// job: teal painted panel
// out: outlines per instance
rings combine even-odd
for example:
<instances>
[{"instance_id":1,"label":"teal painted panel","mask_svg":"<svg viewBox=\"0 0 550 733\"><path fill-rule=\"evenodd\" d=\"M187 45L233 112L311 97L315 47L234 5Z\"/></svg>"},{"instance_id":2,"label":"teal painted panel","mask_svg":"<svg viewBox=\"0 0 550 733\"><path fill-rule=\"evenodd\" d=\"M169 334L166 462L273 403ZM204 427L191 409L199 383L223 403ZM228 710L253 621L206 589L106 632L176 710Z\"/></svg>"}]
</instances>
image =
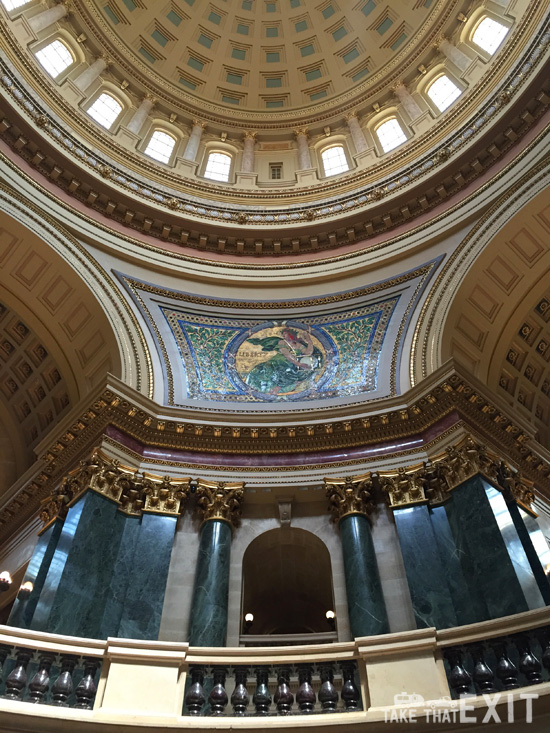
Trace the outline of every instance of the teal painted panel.
<instances>
[{"instance_id":1,"label":"teal painted panel","mask_svg":"<svg viewBox=\"0 0 550 733\"><path fill-rule=\"evenodd\" d=\"M244 35L248 35L250 30L248 25L242 24L238 24L237 27L237 33Z\"/></svg>"},{"instance_id":2,"label":"teal painted panel","mask_svg":"<svg viewBox=\"0 0 550 733\"><path fill-rule=\"evenodd\" d=\"M405 33L402 33L391 46L391 49L395 51L402 43L406 40L407 36Z\"/></svg>"},{"instance_id":3,"label":"teal painted panel","mask_svg":"<svg viewBox=\"0 0 550 733\"><path fill-rule=\"evenodd\" d=\"M239 103L239 99L237 98L232 97L224 95L222 97L222 102L230 104L238 105Z\"/></svg>"},{"instance_id":4,"label":"teal painted panel","mask_svg":"<svg viewBox=\"0 0 550 733\"><path fill-rule=\"evenodd\" d=\"M205 35L201 33L198 39L199 44L200 44L209 49L211 48L213 41L212 39Z\"/></svg>"},{"instance_id":5,"label":"teal painted panel","mask_svg":"<svg viewBox=\"0 0 550 733\"><path fill-rule=\"evenodd\" d=\"M179 26L182 20L182 19L175 11L171 10L170 10L166 17L171 22L176 26Z\"/></svg>"},{"instance_id":6,"label":"teal painted panel","mask_svg":"<svg viewBox=\"0 0 550 733\"><path fill-rule=\"evenodd\" d=\"M239 60L245 60L246 58L246 51L242 49L234 48L232 50L232 57Z\"/></svg>"},{"instance_id":7,"label":"teal painted panel","mask_svg":"<svg viewBox=\"0 0 550 733\"><path fill-rule=\"evenodd\" d=\"M135 10L137 6L134 0L123 0L124 5L128 8L131 12Z\"/></svg>"},{"instance_id":8,"label":"teal painted panel","mask_svg":"<svg viewBox=\"0 0 550 733\"><path fill-rule=\"evenodd\" d=\"M204 63L193 57L189 57L188 61L188 65L198 71L202 71L204 67Z\"/></svg>"},{"instance_id":9,"label":"teal painted panel","mask_svg":"<svg viewBox=\"0 0 550 733\"><path fill-rule=\"evenodd\" d=\"M377 32L381 35L383 35L393 24L393 20L390 19L392 18L386 18L376 29Z\"/></svg>"},{"instance_id":10,"label":"teal painted panel","mask_svg":"<svg viewBox=\"0 0 550 733\"><path fill-rule=\"evenodd\" d=\"M310 95L310 100L312 101L316 101L327 96L327 91L323 90L321 91Z\"/></svg>"},{"instance_id":11,"label":"teal painted panel","mask_svg":"<svg viewBox=\"0 0 550 733\"><path fill-rule=\"evenodd\" d=\"M105 5L107 6L104 6L104 11L109 18L113 23L115 25L119 24L119 20L118 18L112 9L109 5Z\"/></svg>"},{"instance_id":12,"label":"teal painted panel","mask_svg":"<svg viewBox=\"0 0 550 733\"><path fill-rule=\"evenodd\" d=\"M361 10L365 16L368 16L376 7L376 3L372 0L368 0L368 1L361 9Z\"/></svg>"},{"instance_id":13,"label":"teal painted panel","mask_svg":"<svg viewBox=\"0 0 550 733\"><path fill-rule=\"evenodd\" d=\"M267 100L266 103L266 108L279 108L284 106L283 100Z\"/></svg>"},{"instance_id":14,"label":"teal painted panel","mask_svg":"<svg viewBox=\"0 0 550 733\"><path fill-rule=\"evenodd\" d=\"M301 47L300 51L302 57L305 57L314 53L314 47L312 44L308 44L308 45Z\"/></svg>"},{"instance_id":15,"label":"teal painted panel","mask_svg":"<svg viewBox=\"0 0 550 733\"><path fill-rule=\"evenodd\" d=\"M154 56L146 49L144 47L140 47L139 51L142 56L147 59L150 63L154 63L156 60Z\"/></svg>"},{"instance_id":16,"label":"teal painted panel","mask_svg":"<svg viewBox=\"0 0 550 733\"><path fill-rule=\"evenodd\" d=\"M295 31L297 32L301 32L307 29L307 22L304 20L298 21L300 22L295 23Z\"/></svg>"},{"instance_id":17,"label":"teal painted panel","mask_svg":"<svg viewBox=\"0 0 550 733\"><path fill-rule=\"evenodd\" d=\"M209 13L208 19L213 23L219 25L221 21L221 16L213 11Z\"/></svg>"},{"instance_id":18,"label":"teal painted panel","mask_svg":"<svg viewBox=\"0 0 550 733\"><path fill-rule=\"evenodd\" d=\"M354 48L350 50L350 51L343 55L343 59L346 64L348 64L359 56L359 51L355 48Z\"/></svg>"},{"instance_id":19,"label":"teal painted panel","mask_svg":"<svg viewBox=\"0 0 550 733\"><path fill-rule=\"evenodd\" d=\"M276 27L267 27L266 30L266 37L278 37L278 28Z\"/></svg>"},{"instance_id":20,"label":"teal painted panel","mask_svg":"<svg viewBox=\"0 0 550 733\"><path fill-rule=\"evenodd\" d=\"M195 90L197 85L190 81L184 77L180 77L179 79L179 83L188 88L192 90Z\"/></svg>"},{"instance_id":21,"label":"teal painted panel","mask_svg":"<svg viewBox=\"0 0 550 733\"><path fill-rule=\"evenodd\" d=\"M335 12L335 11L332 5L330 5L323 9L322 14L325 19L327 19L332 16Z\"/></svg>"},{"instance_id":22,"label":"teal painted panel","mask_svg":"<svg viewBox=\"0 0 550 733\"><path fill-rule=\"evenodd\" d=\"M278 52L267 52L266 55L266 62L271 63L275 63L280 62L280 53Z\"/></svg>"},{"instance_id":23,"label":"teal painted panel","mask_svg":"<svg viewBox=\"0 0 550 733\"><path fill-rule=\"evenodd\" d=\"M157 29L155 29L151 35L153 39L163 47L168 43L168 39Z\"/></svg>"},{"instance_id":24,"label":"teal painted panel","mask_svg":"<svg viewBox=\"0 0 550 733\"><path fill-rule=\"evenodd\" d=\"M226 77L226 81L230 83L241 85L242 83L242 76L237 74L231 73L227 73Z\"/></svg>"},{"instance_id":25,"label":"teal painted panel","mask_svg":"<svg viewBox=\"0 0 550 733\"><path fill-rule=\"evenodd\" d=\"M355 73L352 77L352 79L354 82L358 81L366 76L369 72L368 67L367 69L366 67Z\"/></svg>"},{"instance_id":26,"label":"teal painted panel","mask_svg":"<svg viewBox=\"0 0 550 733\"><path fill-rule=\"evenodd\" d=\"M346 28L342 26L333 32L332 34L335 41L339 41L347 35L347 31Z\"/></svg>"},{"instance_id":27,"label":"teal painted panel","mask_svg":"<svg viewBox=\"0 0 550 733\"><path fill-rule=\"evenodd\" d=\"M266 78L266 87L271 88L281 87L282 85L282 80L279 76L275 78Z\"/></svg>"},{"instance_id":28,"label":"teal painted panel","mask_svg":"<svg viewBox=\"0 0 550 733\"><path fill-rule=\"evenodd\" d=\"M305 76L307 81L312 81L321 78L322 74L320 69L318 68L309 71L305 73Z\"/></svg>"}]
</instances>

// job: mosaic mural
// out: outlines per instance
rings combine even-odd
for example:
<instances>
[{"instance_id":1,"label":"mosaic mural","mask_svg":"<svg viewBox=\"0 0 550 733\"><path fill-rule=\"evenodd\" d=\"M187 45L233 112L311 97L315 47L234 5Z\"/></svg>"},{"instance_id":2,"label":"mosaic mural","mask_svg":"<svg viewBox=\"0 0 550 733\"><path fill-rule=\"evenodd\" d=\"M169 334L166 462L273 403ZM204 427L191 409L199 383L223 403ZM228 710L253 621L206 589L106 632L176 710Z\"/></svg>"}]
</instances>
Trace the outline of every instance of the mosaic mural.
<instances>
[{"instance_id":1,"label":"mosaic mural","mask_svg":"<svg viewBox=\"0 0 550 733\"><path fill-rule=\"evenodd\" d=\"M179 350L187 379L187 397L204 400L248 402L276 402L326 399L375 391L377 384L381 351L391 317L400 297L396 296L346 312L283 320L251 320L243 318L219 318L188 313L161 305L161 310Z\"/></svg>"}]
</instances>

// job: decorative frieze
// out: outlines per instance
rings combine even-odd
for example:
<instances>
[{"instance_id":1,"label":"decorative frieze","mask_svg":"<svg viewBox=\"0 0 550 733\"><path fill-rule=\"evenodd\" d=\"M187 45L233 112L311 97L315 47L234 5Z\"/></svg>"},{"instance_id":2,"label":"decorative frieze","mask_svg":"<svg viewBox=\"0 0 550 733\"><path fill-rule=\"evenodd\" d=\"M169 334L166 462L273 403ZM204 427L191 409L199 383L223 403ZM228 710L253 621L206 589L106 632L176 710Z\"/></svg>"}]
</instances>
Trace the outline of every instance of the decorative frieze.
<instances>
[{"instance_id":1,"label":"decorative frieze","mask_svg":"<svg viewBox=\"0 0 550 733\"><path fill-rule=\"evenodd\" d=\"M227 522L235 527L241 514L241 505L244 495L244 482L226 483L228 482L214 482L205 480L198 478L196 494L197 493L199 509L202 515L203 522L211 520L221 520Z\"/></svg>"},{"instance_id":2,"label":"decorative frieze","mask_svg":"<svg viewBox=\"0 0 550 733\"><path fill-rule=\"evenodd\" d=\"M94 452L91 458L81 462L78 468L70 472L43 502L40 517L44 523L48 524L58 517L65 518L68 506L85 491L92 490L119 504L120 510L125 514L138 516L145 512L157 513L175 517L181 513L190 488L190 478L174 479L143 473L121 465L117 459L108 459L101 456L98 452Z\"/></svg>"},{"instance_id":3,"label":"decorative frieze","mask_svg":"<svg viewBox=\"0 0 550 733\"><path fill-rule=\"evenodd\" d=\"M324 479L326 495L329 500L329 506L335 520L339 521L344 517L351 514L360 514L369 515L374 508L371 496L373 485L371 472L363 475L338 478Z\"/></svg>"}]
</instances>

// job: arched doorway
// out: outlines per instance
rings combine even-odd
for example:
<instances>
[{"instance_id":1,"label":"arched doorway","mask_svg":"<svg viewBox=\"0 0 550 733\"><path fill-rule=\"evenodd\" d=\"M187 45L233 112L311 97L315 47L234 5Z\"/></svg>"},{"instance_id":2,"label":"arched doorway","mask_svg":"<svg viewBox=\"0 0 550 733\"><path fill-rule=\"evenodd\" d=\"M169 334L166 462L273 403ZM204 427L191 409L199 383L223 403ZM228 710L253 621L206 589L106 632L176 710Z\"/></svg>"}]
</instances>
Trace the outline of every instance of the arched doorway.
<instances>
[{"instance_id":1,"label":"arched doorway","mask_svg":"<svg viewBox=\"0 0 550 733\"><path fill-rule=\"evenodd\" d=\"M295 528L281 528L265 532L250 543L243 557L243 585L241 614L242 620L243 640L244 644L254 643L255 638L268 636L272 639L263 639L262 643L303 643L315 637L316 641L336 641L336 636L327 619L326 612L333 609L334 605L330 555L324 543L311 532ZM244 616L251 613L254 617L252 625L247 629Z\"/></svg>"}]
</instances>

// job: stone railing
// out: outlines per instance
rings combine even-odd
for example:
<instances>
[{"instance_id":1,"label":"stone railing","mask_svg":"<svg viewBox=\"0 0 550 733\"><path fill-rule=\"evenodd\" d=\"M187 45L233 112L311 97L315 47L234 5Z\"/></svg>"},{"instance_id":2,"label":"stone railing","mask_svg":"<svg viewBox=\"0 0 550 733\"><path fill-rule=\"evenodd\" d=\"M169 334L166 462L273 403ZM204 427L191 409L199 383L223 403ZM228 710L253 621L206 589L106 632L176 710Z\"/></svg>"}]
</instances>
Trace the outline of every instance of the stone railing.
<instances>
[{"instance_id":1,"label":"stone railing","mask_svg":"<svg viewBox=\"0 0 550 733\"><path fill-rule=\"evenodd\" d=\"M550 719L550 608L544 608L500 619L441 631L430 628L356 639L352 642L288 647L190 648L187 644L123 639L93 640L59 636L10 627L0 627L3 680L0 687L0 717L3 731L99 731L104 726L122 726L125 730L161 727L166 730L209 728L224 729L259 727L284 728L315 724L316 730L372 724L373 731L386 722L430 722L430 730L438 730L439 724L481 721L497 715L506 722L512 709L518 731L529 717L547 729Z\"/></svg>"}]
</instances>

